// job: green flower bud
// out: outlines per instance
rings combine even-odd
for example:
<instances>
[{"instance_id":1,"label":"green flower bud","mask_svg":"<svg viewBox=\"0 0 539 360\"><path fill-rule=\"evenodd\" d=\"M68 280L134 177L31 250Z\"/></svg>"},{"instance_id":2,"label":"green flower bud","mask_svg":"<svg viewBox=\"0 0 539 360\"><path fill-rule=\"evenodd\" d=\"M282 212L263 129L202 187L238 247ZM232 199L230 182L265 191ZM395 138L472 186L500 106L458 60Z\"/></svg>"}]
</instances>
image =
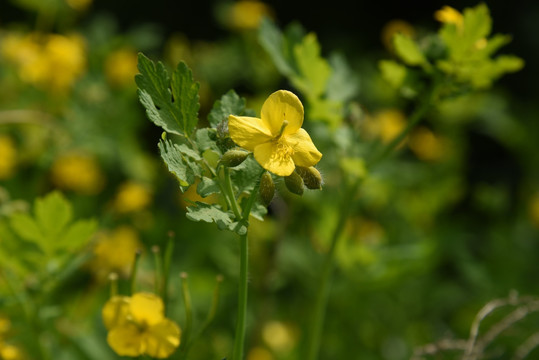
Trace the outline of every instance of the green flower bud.
<instances>
[{"instance_id":1,"label":"green flower bud","mask_svg":"<svg viewBox=\"0 0 539 360\"><path fill-rule=\"evenodd\" d=\"M274 196L275 190L275 185L272 179L272 177L270 173L266 171L262 176L260 182L260 187L259 192L262 200L265 205L268 206L271 202Z\"/></svg>"},{"instance_id":2,"label":"green flower bud","mask_svg":"<svg viewBox=\"0 0 539 360\"><path fill-rule=\"evenodd\" d=\"M304 184L308 189L312 189L321 190L322 186L322 177L319 171L314 167L303 167L297 166L295 170L303 180Z\"/></svg>"},{"instance_id":3,"label":"green flower bud","mask_svg":"<svg viewBox=\"0 0 539 360\"><path fill-rule=\"evenodd\" d=\"M295 171L290 175L284 178L284 181L286 186L289 191L300 196L303 195L304 189L304 182L301 176Z\"/></svg>"},{"instance_id":4,"label":"green flower bud","mask_svg":"<svg viewBox=\"0 0 539 360\"><path fill-rule=\"evenodd\" d=\"M249 154L248 152L241 150L236 149L232 149L230 150L229 150L222 156L220 161L222 165L229 167L235 167L239 165L246 159Z\"/></svg>"}]
</instances>

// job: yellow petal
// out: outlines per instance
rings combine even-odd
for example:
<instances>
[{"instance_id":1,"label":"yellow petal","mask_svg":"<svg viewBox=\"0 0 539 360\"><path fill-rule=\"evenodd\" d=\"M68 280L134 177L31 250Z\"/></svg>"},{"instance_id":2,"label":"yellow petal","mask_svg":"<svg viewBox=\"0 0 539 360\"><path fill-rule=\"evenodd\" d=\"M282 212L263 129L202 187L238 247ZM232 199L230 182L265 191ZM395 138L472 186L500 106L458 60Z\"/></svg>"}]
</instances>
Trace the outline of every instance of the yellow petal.
<instances>
[{"instance_id":1,"label":"yellow petal","mask_svg":"<svg viewBox=\"0 0 539 360\"><path fill-rule=\"evenodd\" d=\"M302 104L298 97L291 92L284 90L279 90L270 95L263 105L261 111L261 117L263 122L271 129L271 133L275 136L279 135L284 119L289 123L284 130L283 134L286 135L295 133L302 126L304 114L304 109Z\"/></svg>"},{"instance_id":2,"label":"yellow petal","mask_svg":"<svg viewBox=\"0 0 539 360\"><path fill-rule=\"evenodd\" d=\"M303 129L299 129L295 134L290 135L285 138L285 140L294 150L292 157L293 161L297 166L310 167L316 165L321 159L322 155L315 146L307 132Z\"/></svg>"},{"instance_id":3,"label":"yellow petal","mask_svg":"<svg viewBox=\"0 0 539 360\"><path fill-rule=\"evenodd\" d=\"M252 152L256 146L262 143L269 141L272 137L270 130L262 120L254 117L247 117L230 115L228 120L229 134L233 141L238 145Z\"/></svg>"},{"instance_id":4,"label":"yellow petal","mask_svg":"<svg viewBox=\"0 0 539 360\"><path fill-rule=\"evenodd\" d=\"M135 325L131 323L127 323L123 325L115 327L108 332L107 341L110 346L118 355L135 357L143 354L145 350L145 345L143 341L143 335Z\"/></svg>"},{"instance_id":5,"label":"yellow petal","mask_svg":"<svg viewBox=\"0 0 539 360\"><path fill-rule=\"evenodd\" d=\"M292 158L293 149L283 141L271 141L257 146L254 150L254 156L258 163L265 169L279 176L288 176L293 172L295 167Z\"/></svg>"},{"instance_id":6,"label":"yellow petal","mask_svg":"<svg viewBox=\"0 0 539 360\"><path fill-rule=\"evenodd\" d=\"M115 296L107 301L102 310L102 316L105 327L109 330L114 327L125 323L129 315L129 308L130 298L125 296Z\"/></svg>"},{"instance_id":7,"label":"yellow petal","mask_svg":"<svg viewBox=\"0 0 539 360\"><path fill-rule=\"evenodd\" d=\"M168 319L166 319L148 329L145 336L146 348L146 353L152 357L157 358L166 358L170 356L180 344L180 339L181 331L178 325L174 322Z\"/></svg>"},{"instance_id":8,"label":"yellow petal","mask_svg":"<svg viewBox=\"0 0 539 360\"><path fill-rule=\"evenodd\" d=\"M164 318L164 305L162 299L154 294L141 292L143 293L137 293L132 296L130 304L130 311L134 321L140 324L151 326L161 322Z\"/></svg>"}]
</instances>

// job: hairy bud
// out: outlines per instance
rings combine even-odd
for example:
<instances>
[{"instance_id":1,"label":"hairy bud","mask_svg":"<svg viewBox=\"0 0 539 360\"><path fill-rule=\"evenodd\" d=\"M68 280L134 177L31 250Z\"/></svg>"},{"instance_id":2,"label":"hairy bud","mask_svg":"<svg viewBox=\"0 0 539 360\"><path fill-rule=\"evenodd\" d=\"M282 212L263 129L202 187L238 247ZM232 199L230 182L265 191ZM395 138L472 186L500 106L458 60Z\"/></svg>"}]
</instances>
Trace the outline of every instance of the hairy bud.
<instances>
[{"instance_id":1,"label":"hairy bud","mask_svg":"<svg viewBox=\"0 0 539 360\"><path fill-rule=\"evenodd\" d=\"M284 178L284 181L286 186L289 191L300 196L303 195L304 189L304 182L301 176L295 171L290 175Z\"/></svg>"},{"instance_id":2,"label":"hairy bud","mask_svg":"<svg viewBox=\"0 0 539 360\"><path fill-rule=\"evenodd\" d=\"M230 167L234 167L239 165L246 159L249 154L248 152L241 150L235 149L231 149L226 152L221 158L220 162L225 166Z\"/></svg>"},{"instance_id":3,"label":"hairy bud","mask_svg":"<svg viewBox=\"0 0 539 360\"><path fill-rule=\"evenodd\" d=\"M262 176L260 182L260 187L259 192L264 205L269 206L274 196L275 190L275 185L272 179L272 177L270 173L266 171Z\"/></svg>"},{"instance_id":4,"label":"hairy bud","mask_svg":"<svg viewBox=\"0 0 539 360\"><path fill-rule=\"evenodd\" d=\"M321 190L322 186L322 177L319 171L314 167L303 167L297 166L296 171L303 180L305 186L309 189Z\"/></svg>"}]
</instances>

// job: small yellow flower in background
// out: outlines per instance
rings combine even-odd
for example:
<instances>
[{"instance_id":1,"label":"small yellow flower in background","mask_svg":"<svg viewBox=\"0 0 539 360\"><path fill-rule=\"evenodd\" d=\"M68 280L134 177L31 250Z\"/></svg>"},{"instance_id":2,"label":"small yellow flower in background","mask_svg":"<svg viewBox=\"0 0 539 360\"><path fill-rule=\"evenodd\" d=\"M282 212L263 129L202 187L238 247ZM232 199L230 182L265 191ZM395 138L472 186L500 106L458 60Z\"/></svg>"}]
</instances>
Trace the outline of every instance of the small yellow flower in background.
<instances>
[{"instance_id":1,"label":"small yellow flower in background","mask_svg":"<svg viewBox=\"0 0 539 360\"><path fill-rule=\"evenodd\" d=\"M425 127L418 127L410 134L409 139L408 145L418 158L425 161L436 161L440 159L444 154L444 145L442 139L435 135L432 131Z\"/></svg>"},{"instance_id":2,"label":"small yellow flower in background","mask_svg":"<svg viewBox=\"0 0 539 360\"><path fill-rule=\"evenodd\" d=\"M204 198L199 195L196 190L198 185L200 181L196 179L194 184L188 188L185 192L180 194L180 202L182 207L185 208L191 205L196 202L202 202L208 204L214 204L218 203L219 199L219 195L215 194L210 195Z\"/></svg>"},{"instance_id":3,"label":"small yellow flower in background","mask_svg":"<svg viewBox=\"0 0 539 360\"><path fill-rule=\"evenodd\" d=\"M14 142L12 138L8 135L0 134L0 179L6 179L11 177L14 173L16 168L17 160L17 150Z\"/></svg>"},{"instance_id":4,"label":"small yellow flower in background","mask_svg":"<svg viewBox=\"0 0 539 360\"><path fill-rule=\"evenodd\" d=\"M534 195L533 195L531 200L529 204L529 216L533 225L537 228L539 229L539 192Z\"/></svg>"},{"instance_id":5,"label":"small yellow flower in background","mask_svg":"<svg viewBox=\"0 0 539 360\"><path fill-rule=\"evenodd\" d=\"M441 9L436 11L434 15L435 19L440 22L444 23L455 24L458 29L462 29L463 25L463 15L457 10L449 6L445 6Z\"/></svg>"},{"instance_id":6,"label":"small yellow flower in background","mask_svg":"<svg viewBox=\"0 0 539 360\"><path fill-rule=\"evenodd\" d=\"M128 48L123 48L110 53L106 59L104 64L106 77L108 81L112 86L119 87L135 86L134 77L138 72L137 63L138 61L137 56L137 52Z\"/></svg>"},{"instance_id":7,"label":"small yellow flower in background","mask_svg":"<svg viewBox=\"0 0 539 360\"><path fill-rule=\"evenodd\" d=\"M111 272L115 272L125 276L129 273L136 251L143 247L139 239L138 233L131 227L127 226L121 226L111 231L98 234L96 243L93 251L94 257L90 265L100 277L104 278L108 276Z\"/></svg>"},{"instance_id":8,"label":"small yellow flower in background","mask_svg":"<svg viewBox=\"0 0 539 360\"><path fill-rule=\"evenodd\" d=\"M242 30L257 29L264 16L270 16L272 12L270 7L266 4L260 1L254 0L241 0L236 2L228 9L227 20L227 25L234 29Z\"/></svg>"},{"instance_id":9,"label":"small yellow flower in background","mask_svg":"<svg viewBox=\"0 0 539 360\"><path fill-rule=\"evenodd\" d=\"M120 186L113 203L113 206L116 211L120 213L127 213L139 211L145 209L150 203L152 199L152 192L148 187L142 184L130 181L124 183Z\"/></svg>"},{"instance_id":10,"label":"small yellow flower in background","mask_svg":"<svg viewBox=\"0 0 539 360\"><path fill-rule=\"evenodd\" d=\"M379 112L372 117L367 118L364 125L364 130L368 138L379 138L382 142L387 144L402 132L406 125L406 119L404 115L401 111L394 109L388 109Z\"/></svg>"},{"instance_id":11,"label":"small yellow flower in background","mask_svg":"<svg viewBox=\"0 0 539 360\"><path fill-rule=\"evenodd\" d=\"M269 350L262 347L255 347L251 349L250 349L247 355L247 360L274 360L274 356L272 354Z\"/></svg>"},{"instance_id":12,"label":"small yellow flower in background","mask_svg":"<svg viewBox=\"0 0 539 360\"><path fill-rule=\"evenodd\" d=\"M34 33L23 35L14 33L7 35L2 44L2 56L16 65L21 80L42 89L56 94L68 91L76 80L83 74L86 68L86 49L83 37L76 35L66 36L58 34L44 34Z\"/></svg>"},{"instance_id":13,"label":"small yellow flower in background","mask_svg":"<svg viewBox=\"0 0 539 360\"><path fill-rule=\"evenodd\" d=\"M279 176L288 176L294 171L295 166L310 167L316 165L322 156L313 143L307 132L302 128L304 113L303 106L298 97L289 91L280 90L270 95L263 105L261 111L261 118L230 115L228 122L230 136L236 144L254 153L254 157L263 168Z\"/></svg>"},{"instance_id":14,"label":"small yellow flower in background","mask_svg":"<svg viewBox=\"0 0 539 360\"><path fill-rule=\"evenodd\" d=\"M269 348L277 352L287 352L293 349L296 344L298 339L297 332L291 325L278 321L270 321L263 326L262 333L262 338Z\"/></svg>"},{"instance_id":15,"label":"small yellow flower in background","mask_svg":"<svg viewBox=\"0 0 539 360\"><path fill-rule=\"evenodd\" d=\"M66 0L66 2L68 5L69 6L75 10L79 11L83 11L85 10L91 5L92 1L93 0Z\"/></svg>"},{"instance_id":16,"label":"small yellow flower in background","mask_svg":"<svg viewBox=\"0 0 539 360\"><path fill-rule=\"evenodd\" d=\"M143 355L148 355L155 358L168 358L176 349L180 343L181 330L177 324L164 316L164 305L162 299L154 294L141 292L135 294L131 297L121 296L114 296L106 303L102 311L103 322L108 331L107 341L111 347L118 355L123 356L137 357Z\"/></svg>"},{"instance_id":17,"label":"small yellow flower in background","mask_svg":"<svg viewBox=\"0 0 539 360\"><path fill-rule=\"evenodd\" d=\"M384 45L388 50L393 51L394 47L393 42L393 38L396 34L400 33L408 36L413 38L415 34L415 30L413 26L409 23L403 20L397 19L392 20L385 24L381 32L381 40Z\"/></svg>"},{"instance_id":18,"label":"small yellow flower in background","mask_svg":"<svg viewBox=\"0 0 539 360\"><path fill-rule=\"evenodd\" d=\"M63 189L70 190L84 194L91 195L99 193L103 188L105 181L104 175L98 165L95 159L88 155L76 153L68 153L57 158L52 167L51 172L52 181L57 186Z\"/></svg>"},{"instance_id":19,"label":"small yellow flower in background","mask_svg":"<svg viewBox=\"0 0 539 360\"><path fill-rule=\"evenodd\" d=\"M18 348L12 345L1 342L0 343L0 359L5 360L20 360L24 359L24 357L21 350Z\"/></svg>"}]
</instances>

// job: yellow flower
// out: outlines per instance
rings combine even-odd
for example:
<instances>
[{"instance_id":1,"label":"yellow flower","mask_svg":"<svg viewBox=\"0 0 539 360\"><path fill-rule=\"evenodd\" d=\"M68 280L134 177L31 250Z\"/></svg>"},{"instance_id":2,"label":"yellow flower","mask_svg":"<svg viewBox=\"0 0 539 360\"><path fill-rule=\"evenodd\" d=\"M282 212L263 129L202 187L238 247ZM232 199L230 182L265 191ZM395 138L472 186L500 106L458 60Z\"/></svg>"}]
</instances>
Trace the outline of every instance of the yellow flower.
<instances>
[{"instance_id":1,"label":"yellow flower","mask_svg":"<svg viewBox=\"0 0 539 360\"><path fill-rule=\"evenodd\" d=\"M234 3L229 10L227 24L232 28L242 30L257 29L263 17L271 15L271 9L265 3L255 0L241 0Z\"/></svg>"},{"instance_id":2,"label":"yellow flower","mask_svg":"<svg viewBox=\"0 0 539 360\"><path fill-rule=\"evenodd\" d=\"M51 175L53 183L59 187L64 189L71 190L84 194L90 195L99 193L103 188L105 180L102 172L94 158L87 155L75 153L70 153L60 156L54 163L51 170Z\"/></svg>"},{"instance_id":3,"label":"yellow flower","mask_svg":"<svg viewBox=\"0 0 539 360\"><path fill-rule=\"evenodd\" d=\"M12 176L14 173L17 161L17 154L15 145L12 138L7 135L0 135L0 179L6 179Z\"/></svg>"},{"instance_id":4,"label":"yellow flower","mask_svg":"<svg viewBox=\"0 0 539 360\"><path fill-rule=\"evenodd\" d=\"M92 261L91 266L96 272L100 276L104 278L112 272L117 272L126 276L132 264L136 251L142 247L137 232L132 228L128 226L120 226L112 231L102 233L98 235L96 244L94 248L94 258Z\"/></svg>"},{"instance_id":5,"label":"yellow flower","mask_svg":"<svg viewBox=\"0 0 539 360\"><path fill-rule=\"evenodd\" d=\"M274 360L272 353L268 350L262 347L255 347L251 349L250 350L247 355L247 360Z\"/></svg>"},{"instance_id":6,"label":"yellow flower","mask_svg":"<svg viewBox=\"0 0 539 360\"><path fill-rule=\"evenodd\" d=\"M90 5L92 2L92 0L66 0L66 2L69 6L75 10L79 11L83 11L87 9Z\"/></svg>"},{"instance_id":7,"label":"yellow flower","mask_svg":"<svg viewBox=\"0 0 539 360\"><path fill-rule=\"evenodd\" d=\"M84 72L86 65L86 56L84 40L78 35L68 36L56 34L44 34L34 33L23 35L14 33L7 35L2 45L2 55L17 66L18 74L22 81L32 84L37 87L56 93L62 93L68 90L76 80Z\"/></svg>"},{"instance_id":8,"label":"yellow flower","mask_svg":"<svg viewBox=\"0 0 539 360\"><path fill-rule=\"evenodd\" d=\"M291 326L282 322L278 321L270 321L263 326L262 333L262 337L264 341L268 346L268 347L277 352L288 352L294 347L297 342L297 335L295 329Z\"/></svg>"},{"instance_id":9,"label":"yellow flower","mask_svg":"<svg viewBox=\"0 0 539 360\"><path fill-rule=\"evenodd\" d=\"M138 73L137 64L137 53L130 49L125 48L114 51L110 54L105 61L105 72L107 79L112 86L122 87L129 86L135 86L134 77Z\"/></svg>"},{"instance_id":10,"label":"yellow flower","mask_svg":"<svg viewBox=\"0 0 539 360\"><path fill-rule=\"evenodd\" d=\"M307 132L302 127L304 112L303 106L298 97L289 91L280 90L270 95L263 105L261 111L261 118L229 115L229 133L233 141L240 146L254 153L254 157L263 168L279 176L289 176L294 170L296 165L306 167L310 167L316 165L322 156L313 143Z\"/></svg>"},{"instance_id":11,"label":"yellow flower","mask_svg":"<svg viewBox=\"0 0 539 360\"><path fill-rule=\"evenodd\" d=\"M7 344L3 343L0 343L0 359L5 360L21 360L24 358L20 349L12 345Z\"/></svg>"},{"instance_id":12,"label":"yellow flower","mask_svg":"<svg viewBox=\"0 0 539 360\"><path fill-rule=\"evenodd\" d=\"M150 204L152 196L150 189L144 185L130 181L129 181L122 184L114 200L113 206L116 211L120 213L126 213L139 211L144 209Z\"/></svg>"},{"instance_id":13,"label":"yellow flower","mask_svg":"<svg viewBox=\"0 0 539 360\"><path fill-rule=\"evenodd\" d=\"M146 355L156 358L168 358L176 349L180 343L181 330L177 324L164 316L164 304L160 297L150 293L136 293L132 297L120 296L114 296L106 303L102 311L103 322L108 331L107 341L111 347L118 355L134 357Z\"/></svg>"},{"instance_id":14,"label":"yellow flower","mask_svg":"<svg viewBox=\"0 0 539 360\"><path fill-rule=\"evenodd\" d=\"M440 22L444 23L455 24L457 28L461 29L463 25L463 15L457 10L449 6L445 6L441 9L436 11L434 15L435 19Z\"/></svg>"},{"instance_id":15,"label":"yellow flower","mask_svg":"<svg viewBox=\"0 0 539 360\"><path fill-rule=\"evenodd\" d=\"M368 117L364 125L365 134L370 138L379 138L384 143L388 143L401 133L407 123L404 115L401 111L393 109L387 109L379 112L373 117Z\"/></svg>"},{"instance_id":16,"label":"yellow flower","mask_svg":"<svg viewBox=\"0 0 539 360\"><path fill-rule=\"evenodd\" d=\"M442 139L435 135L432 131L425 127L419 127L410 134L409 142L409 146L412 151L416 154L419 159L427 161L434 161L438 160L443 156L444 150Z\"/></svg>"},{"instance_id":17,"label":"yellow flower","mask_svg":"<svg viewBox=\"0 0 539 360\"><path fill-rule=\"evenodd\" d=\"M531 220L533 225L538 228L539 228L539 192L534 195L533 195L531 200L529 204L529 216Z\"/></svg>"}]
</instances>

